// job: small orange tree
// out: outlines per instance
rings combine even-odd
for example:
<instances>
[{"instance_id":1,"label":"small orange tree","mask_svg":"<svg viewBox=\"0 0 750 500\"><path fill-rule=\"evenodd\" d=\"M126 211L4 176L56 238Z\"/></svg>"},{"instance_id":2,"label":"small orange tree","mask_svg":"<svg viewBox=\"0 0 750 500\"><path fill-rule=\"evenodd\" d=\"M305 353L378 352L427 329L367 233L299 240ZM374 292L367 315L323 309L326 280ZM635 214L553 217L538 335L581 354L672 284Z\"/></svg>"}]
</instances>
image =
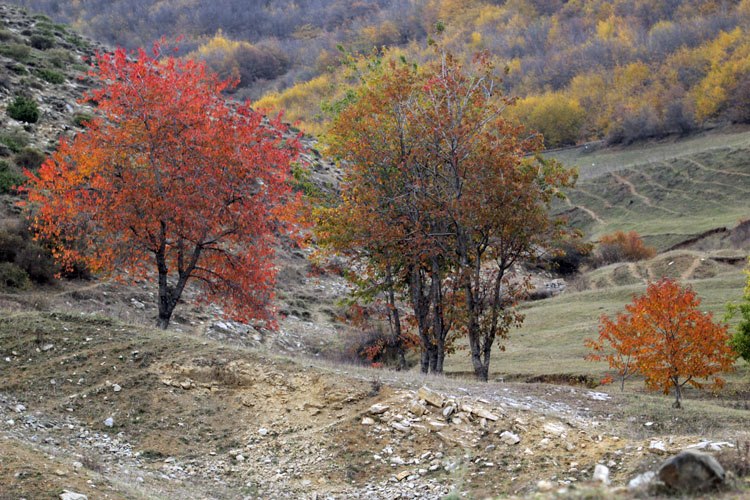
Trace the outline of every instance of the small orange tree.
<instances>
[{"instance_id":1,"label":"small orange tree","mask_svg":"<svg viewBox=\"0 0 750 500\"><path fill-rule=\"evenodd\" d=\"M221 302L227 313L239 320L258 319L272 322L269 306L274 284L274 240L291 213L291 189L287 179L291 163L301 148L296 138L284 137L285 128L278 119L266 121L246 103L230 106L221 95L232 84L206 72L204 64L162 56L159 44L155 44L153 57L142 50L128 55L122 48L111 54L98 54L91 74L102 86L85 97L96 102L103 119L95 119L72 141L64 141L37 173L28 172L27 196L34 212L32 225L38 236L53 243L55 257L65 265L83 261L93 269L131 279L158 275L158 326L165 329L189 279L200 283L207 298Z\"/></svg>"},{"instance_id":2,"label":"small orange tree","mask_svg":"<svg viewBox=\"0 0 750 500\"><path fill-rule=\"evenodd\" d=\"M636 370L644 376L647 388L662 391L667 395L673 388L676 400L672 407L681 408L682 388L687 384L700 388L709 385L720 389L725 381L717 375L732 369L736 355L730 346L727 325L713 322L712 314L699 311L700 300L690 287L681 287L675 280L664 278L658 282L649 284L645 294L634 298L632 303L626 306L626 313L620 314L614 322L605 315L601 318L599 340L586 342L594 350L593 359L604 359L624 377ZM604 354L608 347L613 350L614 354Z\"/></svg>"}]
</instances>

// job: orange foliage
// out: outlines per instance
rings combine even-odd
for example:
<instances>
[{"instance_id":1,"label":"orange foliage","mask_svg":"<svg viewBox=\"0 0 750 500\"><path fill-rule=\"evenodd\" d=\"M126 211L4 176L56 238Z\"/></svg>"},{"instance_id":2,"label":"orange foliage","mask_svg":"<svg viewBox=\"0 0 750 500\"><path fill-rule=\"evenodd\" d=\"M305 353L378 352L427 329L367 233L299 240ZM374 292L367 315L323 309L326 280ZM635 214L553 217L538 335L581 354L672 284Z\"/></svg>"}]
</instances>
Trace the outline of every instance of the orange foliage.
<instances>
[{"instance_id":1,"label":"orange foliage","mask_svg":"<svg viewBox=\"0 0 750 500\"><path fill-rule=\"evenodd\" d=\"M593 351L588 358L594 360L606 360L611 368L615 368L623 379L634 372L644 375L647 388L675 394L674 407L681 408L682 388L687 384L700 389L708 384L715 388L721 388L725 381L717 375L732 370L736 354L730 346L727 325L713 322L712 314L699 311L700 300L690 287L683 288L674 280L665 278L649 285L645 294L634 298L632 303L626 306L626 312L618 314L614 321L604 314L600 321L598 340L589 339L586 343Z\"/></svg>"},{"instance_id":2,"label":"orange foliage","mask_svg":"<svg viewBox=\"0 0 750 500\"><path fill-rule=\"evenodd\" d=\"M599 240L598 256L602 264L606 264L624 261L636 261L648 259L653 257L657 254L655 248L646 246L639 234L635 231L626 232L618 231L604 236Z\"/></svg>"},{"instance_id":3,"label":"orange foliage","mask_svg":"<svg viewBox=\"0 0 750 500\"><path fill-rule=\"evenodd\" d=\"M273 263L275 232L281 229L293 207L287 173L300 148L297 139L284 136L285 127L276 119L265 125L262 117L246 104L229 105L220 94L229 84L206 72L204 64L162 56L161 46L155 43L153 58L142 50L129 54L120 48L113 54L98 54L90 74L103 85L85 97L98 103L103 119L95 119L71 142L64 141L36 174L29 172L28 198L34 208L33 227L39 237L52 242L56 258L67 266L82 261L96 271L110 272L128 279L158 275L159 297L159 326L165 328L188 280L202 284L206 298L218 300L235 319L247 320L254 318L272 322L269 306L275 275Z\"/></svg>"}]
</instances>

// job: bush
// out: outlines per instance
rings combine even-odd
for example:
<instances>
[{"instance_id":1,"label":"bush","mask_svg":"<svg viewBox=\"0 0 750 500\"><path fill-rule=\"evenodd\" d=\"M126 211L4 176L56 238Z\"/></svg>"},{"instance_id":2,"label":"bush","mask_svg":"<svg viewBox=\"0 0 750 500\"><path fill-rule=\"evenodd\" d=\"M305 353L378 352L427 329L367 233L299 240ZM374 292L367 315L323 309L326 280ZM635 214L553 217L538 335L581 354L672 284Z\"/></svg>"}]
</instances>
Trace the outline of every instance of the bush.
<instances>
[{"instance_id":1,"label":"bush","mask_svg":"<svg viewBox=\"0 0 750 500\"><path fill-rule=\"evenodd\" d=\"M14 153L20 153L29 143L29 135L19 128L14 129L8 129L0 135L0 143L4 145Z\"/></svg>"},{"instance_id":2,"label":"bush","mask_svg":"<svg viewBox=\"0 0 750 500\"><path fill-rule=\"evenodd\" d=\"M599 265L605 265L613 263L627 261L633 262L651 258L657 254L655 248L646 246L640 236L635 230L628 233L621 231L617 232L603 236L600 240L596 253L596 263Z\"/></svg>"},{"instance_id":3,"label":"bush","mask_svg":"<svg viewBox=\"0 0 750 500\"><path fill-rule=\"evenodd\" d=\"M35 34L30 37L30 43L33 48L40 50L46 50L54 47L55 43L54 39L50 36L46 34Z\"/></svg>"},{"instance_id":4,"label":"bush","mask_svg":"<svg viewBox=\"0 0 750 500\"><path fill-rule=\"evenodd\" d=\"M55 48L57 49L52 49L46 52L46 57L49 62L56 67L60 68L64 68L68 65L72 63L76 62L76 58L70 51L59 48Z\"/></svg>"},{"instance_id":5,"label":"bush","mask_svg":"<svg viewBox=\"0 0 750 500\"><path fill-rule=\"evenodd\" d=\"M6 262L0 262L0 288L11 289L23 289L28 287L30 283L29 278L26 272L14 263Z\"/></svg>"},{"instance_id":6,"label":"bush","mask_svg":"<svg viewBox=\"0 0 750 500\"><path fill-rule=\"evenodd\" d=\"M593 244L578 241L574 242L561 242L556 248L552 249L552 254L548 261L550 270L558 272L563 275L571 275L577 273L582 265L587 261L591 254L593 249Z\"/></svg>"},{"instance_id":7,"label":"bush","mask_svg":"<svg viewBox=\"0 0 750 500\"><path fill-rule=\"evenodd\" d=\"M45 284L53 281L57 270L57 268L49 251L32 241L26 241L24 246L17 253L15 260L16 265L25 271L33 282L40 284Z\"/></svg>"},{"instance_id":8,"label":"bush","mask_svg":"<svg viewBox=\"0 0 750 500\"><path fill-rule=\"evenodd\" d=\"M63 74L56 71L44 68L42 68L37 71L37 76L46 81L53 84L61 84L65 82L65 77Z\"/></svg>"},{"instance_id":9,"label":"bush","mask_svg":"<svg viewBox=\"0 0 750 500\"><path fill-rule=\"evenodd\" d=\"M42 164L45 161L46 157L43 153L33 148L29 148L27 147L17 154L14 159L17 166L31 170L37 170Z\"/></svg>"},{"instance_id":10,"label":"bush","mask_svg":"<svg viewBox=\"0 0 750 500\"><path fill-rule=\"evenodd\" d=\"M26 62L29 60L31 53L31 49L27 45L18 43L0 44L0 54L11 58L17 61L22 62Z\"/></svg>"},{"instance_id":11,"label":"bush","mask_svg":"<svg viewBox=\"0 0 750 500\"><path fill-rule=\"evenodd\" d=\"M24 183L26 178L13 166L6 161L0 161L0 193L5 194L11 194L15 192L14 188ZM2 260L1 256L0 260Z\"/></svg>"},{"instance_id":12,"label":"bush","mask_svg":"<svg viewBox=\"0 0 750 500\"><path fill-rule=\"evenodd\" d=\"M35 123L38 121L40 114L37 103L33 98L24 96L17 96L7 108L7 113L10 118L27 123Z\"/></svg>"},{"instance_id":13,"label":"bush","mask_svg":"<svg viewBox=\"0 0 750 500\"><path fill-rule=\"evenodd\" d=\"M82 128L85 127L87 122L91 121L95 117L91 114L83 112L79 112L74 114L73 119L73 123L77 126Z\"/></svg>"},{"instance_id":14,"label":"bush","mask_svg":"<svg viewBox=\"0 0 750 500\"><path fill-rule=\"evenodd\" d=\"M22 270L27 281L29 280L41 284L52 282L58 270L50 251L31 239L28 229L22 224L0 231L0 263L10 263Z\"/></svg>"}]
</instances>

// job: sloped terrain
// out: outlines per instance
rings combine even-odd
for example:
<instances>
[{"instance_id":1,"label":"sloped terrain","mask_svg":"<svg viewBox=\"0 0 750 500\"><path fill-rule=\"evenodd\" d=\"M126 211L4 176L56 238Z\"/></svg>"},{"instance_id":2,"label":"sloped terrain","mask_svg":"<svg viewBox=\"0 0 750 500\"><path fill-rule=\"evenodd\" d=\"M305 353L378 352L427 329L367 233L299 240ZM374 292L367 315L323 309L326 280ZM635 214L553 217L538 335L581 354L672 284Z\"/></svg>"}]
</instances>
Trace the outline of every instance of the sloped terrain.
<instances>
[{"instance_id":1,"label":"sloped terrain","mask_svg":"<svg viewBox=\"0 0 750 500\"><path fill-rule=\"evenodd\" d=\"M703 435L663 435L669 426L655 430L618 419L623 398L583 389L559 389L544 385L454 383L448 379L394 374L281 357L267 352L234 347L199 336L141 328L91 314L18 312L0 318L0 352L4 374L0 382L0 481L8 498L56 498L65 489L99 498L277 498L285 497L393 498L403 494L436 499L454 490L477 497L535 492L541 479L556 485L587 485L597 462L609 465L616 485L661 460L664 450L648 450L652 439L662 439L669 451L699 443Z\"/></svg>"},{"instance_id":2,"label":"sloped terrain","mask_svg":"<svg viewBox=\"0 0 750 500\"><path fill-rule=\"evenodd\" d=\"M729 133L717 133L708 138L702 137L666 144L640 145L622 149L586 152L584 147L554 155L569 165L579 165L581 177L575 189L569 191L567 203L557 210L569 216L572 223L581 228L594 239L617 230L637 230L647 242L662 251L672 248L711 230L719 228L732 229L750 216L750 163L747 159L750 152L750 131L736 131ZM729 248L747 248L749 241L745 238L727 242Z\"/></svg>"}]
</instances>

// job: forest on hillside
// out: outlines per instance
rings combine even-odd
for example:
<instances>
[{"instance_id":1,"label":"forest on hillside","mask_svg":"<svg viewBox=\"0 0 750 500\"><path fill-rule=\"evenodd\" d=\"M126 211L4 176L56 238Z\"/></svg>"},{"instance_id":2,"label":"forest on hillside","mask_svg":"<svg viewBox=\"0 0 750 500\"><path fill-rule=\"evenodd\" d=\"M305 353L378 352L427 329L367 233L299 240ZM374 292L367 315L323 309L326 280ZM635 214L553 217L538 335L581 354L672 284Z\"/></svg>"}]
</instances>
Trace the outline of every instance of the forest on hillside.
<instances>
[{"instance_id":1,"label":"forest on hillside","mask_svg":"<svg viewBox=\"0 0 750 500\"><path fill-rule=\"evenodd\" d=\"M507 69L504 92L519 99L507 115L544 134L547 146L553 147L602 138L614 143L670 134L682 134L718 123L750 122L750 0L573 0L378 0L374 1L328 0L217 0L209 3L192 0L17 0L19 4L72 24L84 33L106 42L127 47L147 46L159 36L184 37L180 43L183 53L206 60L220 74L240 79L237 97L261 98L260 106L285 109L290 120L299 120L304 129L318 134L328 118L321 108L344 95L350 75L346 63L352 55L377 53L423 63L432 56L426 40L439 37L442 46L465 58L484 49L492 55L498 67Z\"/></svg>"}]
</instances>

